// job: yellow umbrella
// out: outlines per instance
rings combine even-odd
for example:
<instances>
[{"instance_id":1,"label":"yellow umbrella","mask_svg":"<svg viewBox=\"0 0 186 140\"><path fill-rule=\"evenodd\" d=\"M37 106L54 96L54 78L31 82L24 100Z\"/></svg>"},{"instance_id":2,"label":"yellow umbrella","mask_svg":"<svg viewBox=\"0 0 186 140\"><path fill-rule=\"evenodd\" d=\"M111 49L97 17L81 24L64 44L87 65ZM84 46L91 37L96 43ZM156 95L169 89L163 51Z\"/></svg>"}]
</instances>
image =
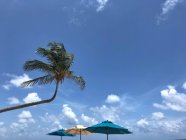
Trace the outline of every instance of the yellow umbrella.
<instances>
[{"instance_id":1,"label":"yellow umbrella","mask_svg":"<svg viewBox=\"0 0 186 140\"><path fill-rule=\"evenodd\" d=\"M75 127L65 130L65 133L77 135L80 135L80 140L81 140L81 135L87 135L92 134L92 133L84 129L87 128L82 125L76 125Z\"/></svg>"}]
</instances>

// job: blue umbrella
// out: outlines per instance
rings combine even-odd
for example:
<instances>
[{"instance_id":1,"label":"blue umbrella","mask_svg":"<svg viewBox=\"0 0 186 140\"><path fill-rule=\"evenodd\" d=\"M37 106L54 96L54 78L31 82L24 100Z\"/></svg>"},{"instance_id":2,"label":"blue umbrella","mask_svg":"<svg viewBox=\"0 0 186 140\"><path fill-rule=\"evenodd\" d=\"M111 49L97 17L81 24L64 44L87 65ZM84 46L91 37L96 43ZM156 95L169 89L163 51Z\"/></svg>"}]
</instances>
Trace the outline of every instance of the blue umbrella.
<instances>
[{"instance_id":1,"label":"blue umbrella","mask_svg":"<svg viewBox=\"0 0 186 140\"><path fill-rule=\"evenodd\" d=\"M110 121L106 120L108 121L104 121L101 123L97 124L90 127L86 128L87 131L94 133L98 133L107 134L107 140L108 140L108 135L111 134L129 134L133 133L131 132L127 129L118 125L115 124Z\"/></svg>"},{"instance_id":2,"label":"blue umbrella","mask_svg":"<svg viewBox=\"0 0 186 140\"><path fill-rule=\"evenodd\" d=\"M60 129L60 130L52 132L47 134L48 135L61 136L61 140L62 140L62 136L76 136L72 134L65 133L65 130L64 129Z\"/></svg>"}]
</instances>

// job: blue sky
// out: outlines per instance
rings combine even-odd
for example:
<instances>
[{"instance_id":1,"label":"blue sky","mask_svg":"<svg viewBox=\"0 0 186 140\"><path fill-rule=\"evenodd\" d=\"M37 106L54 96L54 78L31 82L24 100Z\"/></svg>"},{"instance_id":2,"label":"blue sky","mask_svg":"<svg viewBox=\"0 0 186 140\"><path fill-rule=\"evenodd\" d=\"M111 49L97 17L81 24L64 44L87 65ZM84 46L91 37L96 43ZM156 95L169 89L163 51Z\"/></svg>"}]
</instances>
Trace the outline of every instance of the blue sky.
<instances>
[{"instance_id":1,"label":"blue sky","mask_svg":"<svg viewBox=\"0 0 186 140\"><path fill-rule=\"evenodd\" d=\"M22 66L26 60L37 59L42 59L34 53L38 47L46 47L50 41L62 42L67 50L75 55L75 60L72 68L78 75L82 75L86 81L86 86L85 90L81 91L78 86L71 81L66 81L60 86L58 94L54 102L33 107L26 108L0 114L0 136L2 140L22 140L26 138L29 140L38 140L40 139L51 140L55 138L44 135L51 131L61 128L70 128L77 124L81 124L88 126L102 121L108 119L127 128L133 132L133 135L123 136L111 136L111 139L115 139L120 140L124 138L129 140L142 139L170 139L185 138L186 122L186 52L186 42L185 38L186 34L186 20L185 16L186 8L186 4L185 0L142 0L138 1L132 0L78 0L74 1L70 0L35 0L29 1L19 0L0 0L0 62L1 66L0 73L0 106L1 108L44 99L51 97L55 88L54 84L43 86L36 86L28 88L21 88L19 84L25 80L34 78L42 74L38 72L32 72L28 73L23 71ZM105 139L106 135L98 135L84 136L83 139Z\"/></svg>"}]
</instances>

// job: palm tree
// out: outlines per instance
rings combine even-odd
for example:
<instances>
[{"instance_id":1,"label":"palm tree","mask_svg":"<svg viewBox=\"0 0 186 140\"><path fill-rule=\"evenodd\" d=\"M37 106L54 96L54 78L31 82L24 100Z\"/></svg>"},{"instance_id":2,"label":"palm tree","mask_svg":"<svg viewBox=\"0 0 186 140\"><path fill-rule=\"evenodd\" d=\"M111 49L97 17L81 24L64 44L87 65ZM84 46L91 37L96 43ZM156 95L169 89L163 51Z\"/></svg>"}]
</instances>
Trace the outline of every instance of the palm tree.
<instances>
[{"instance_id":1,"label":"palm tree","mask_svg":"<svg viewBox=\"0 0 186 140\"><path fill-rule=\"evenodd\" d=\"M38 48L36 52L38 54L47 59L47 63L39 60L36 60L26 61L23 67L25 71L29 71L38 70L44 73L44 76L39 77L28 81L23 82L22 85L24 87L28 86L32 86L36 84L40 85L53 83L52 82L54 81L56 86L55 89L53 96L51 98L35 102L33 102L16 106L0 109L0 113L8 111L22 108L36 105L45 103L49 103L55 99L58 89L59 83L63 83L65 78L66 79L71 79L80 85L81 89L84 89L85 85L85 83L84 79L80 76L78 76L74 75L74 72L70 70L71 65L73 64L74 56L66 51L63 44L61 43L52 42L48 44L49 49L42 48Z\"/></svg>"}]
</instances>

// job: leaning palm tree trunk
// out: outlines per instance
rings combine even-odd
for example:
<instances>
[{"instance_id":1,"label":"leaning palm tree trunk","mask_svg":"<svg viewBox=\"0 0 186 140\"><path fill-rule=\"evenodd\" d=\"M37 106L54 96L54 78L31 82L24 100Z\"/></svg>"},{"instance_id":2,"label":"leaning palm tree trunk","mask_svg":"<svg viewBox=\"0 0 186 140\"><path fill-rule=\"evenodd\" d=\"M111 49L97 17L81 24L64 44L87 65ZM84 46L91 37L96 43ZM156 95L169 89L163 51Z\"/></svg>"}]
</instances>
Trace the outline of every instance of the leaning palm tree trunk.
<instances>
[{"instance_id":1,"label":"leaning palm tree trunk","mask_svg":"<svg viewBox=\"0 0 186 140\"><path fill-rule=\"evenodd\" d=\"M38 48L36 52L41 56L47 59L47 62L39 60L34 60L26 61L23 67L25 71L29 71L38 70L44 73L45 75L33 79L22 83L22 87L31 86L36 85L34 84L42 85L49 84L55 81L56 87L55 91L52 97L51 98L40 101L24 104L12 107L4 108L5 109L0 109L0 113L8 111L27 107L41 104L45 103L49 103L55 99L57 92L59 83L63 83L64 79L70 79L74 81L78 84L79 84L81 89L84 89L85 85L85 81L82 76L78 76L74 75L74 73L70 68L73 63L74 57L74 56L66 51L63 44L54 42L52 42L48 44L49 49L42 48Z\"/></svg>"},{"instance_id":2,"label":"leaning palm tree trunk","mask_svg":"<svg viewBox=\"0 0 186 140\"><path fill-rule=\"evenodd\" d=\"M58 84L59 86L58 82L56 82L56 86L55 91L52 97L49 99L42 100L37 102L33 102L29 103L16 106L12 107L11 107L0 109L0 113L1 113L13 110L18 109L24 108L27 107L41 104L48 103L49 103L54 100L57 94L58 88Z\"/></svg>"}]
</instances>

